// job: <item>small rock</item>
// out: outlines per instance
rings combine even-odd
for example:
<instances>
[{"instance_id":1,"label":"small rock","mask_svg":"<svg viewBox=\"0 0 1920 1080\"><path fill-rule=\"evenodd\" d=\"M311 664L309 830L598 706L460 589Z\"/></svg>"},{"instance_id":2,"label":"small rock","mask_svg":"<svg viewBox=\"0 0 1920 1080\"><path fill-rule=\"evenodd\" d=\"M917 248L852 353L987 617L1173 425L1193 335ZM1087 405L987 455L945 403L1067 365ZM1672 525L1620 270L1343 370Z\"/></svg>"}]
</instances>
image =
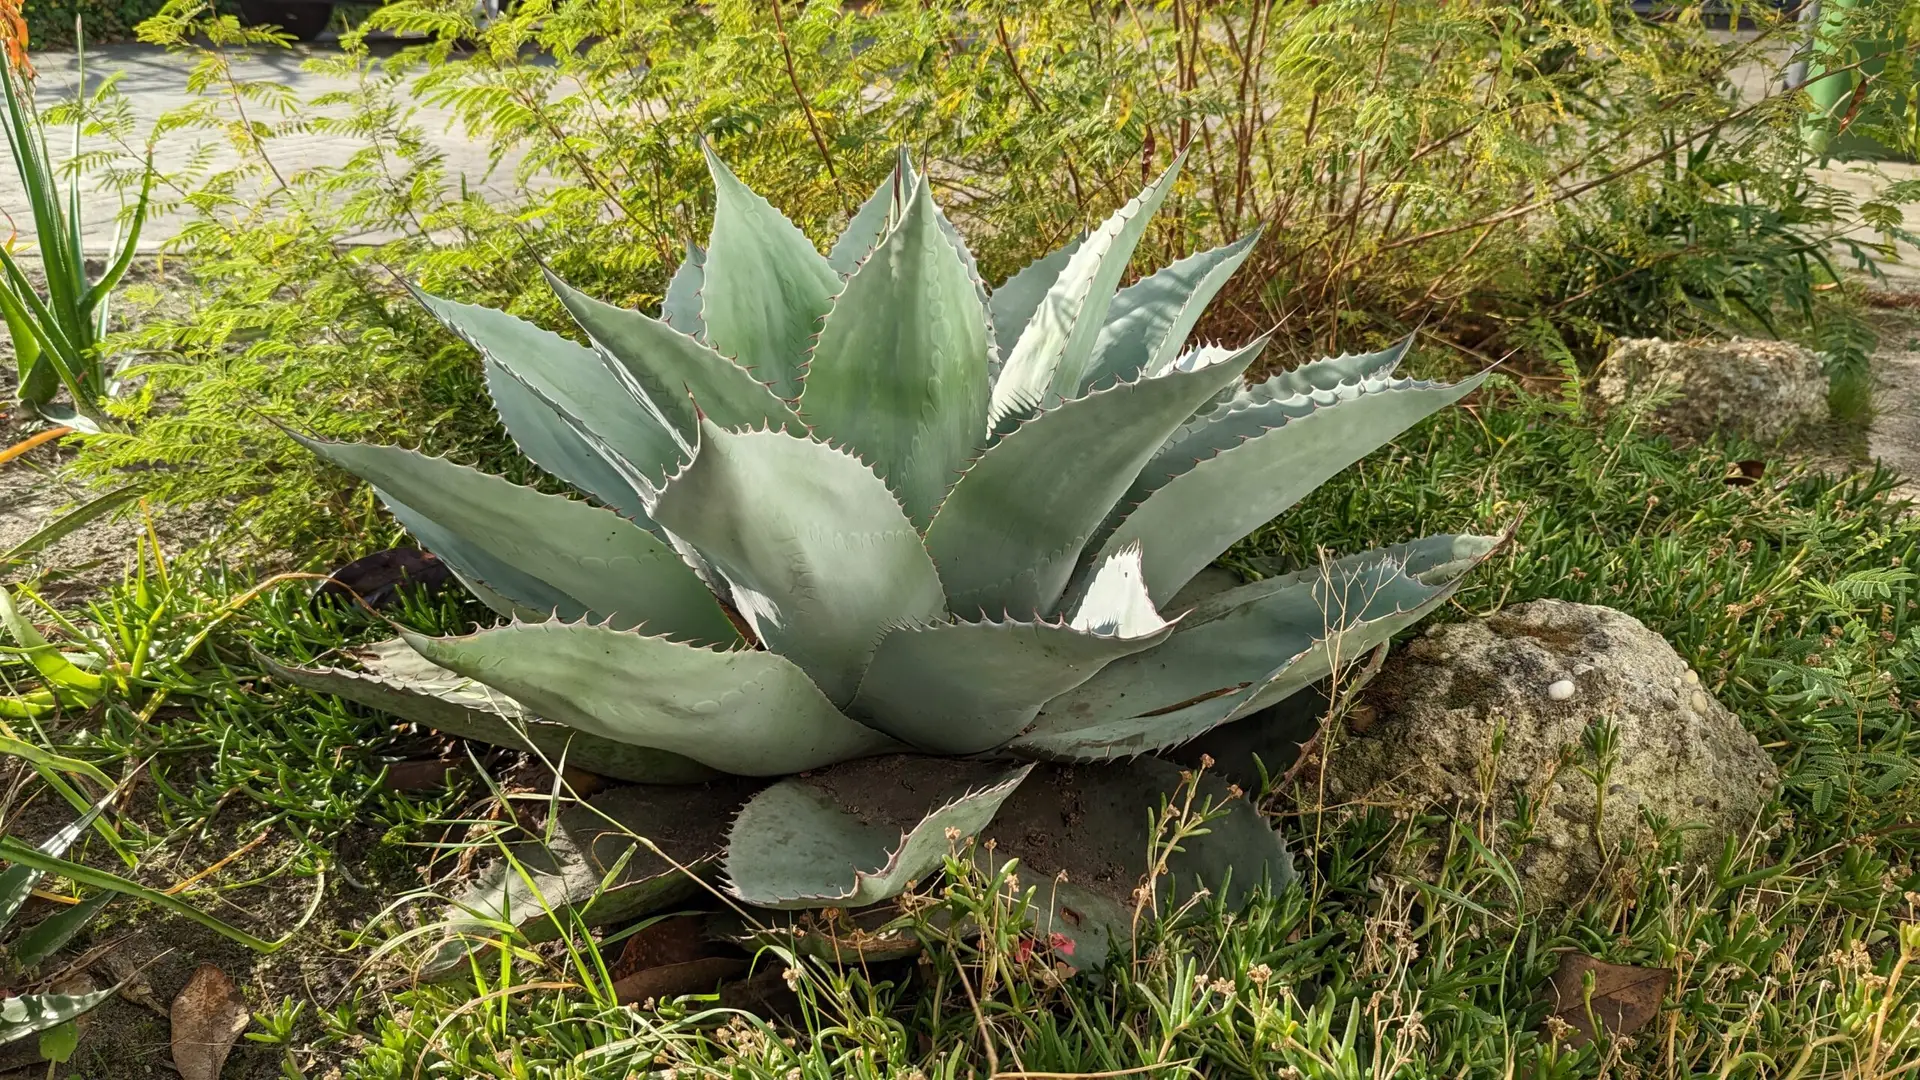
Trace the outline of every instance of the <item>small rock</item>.
<instances>
[{"instance_id":1,"label":"small rock","mask_svg":"<svg viewBox=\"0 0 1920 1080\"><path fill-rule=\"evenodd\" d=\"M1608 875L1625 848L1644 850L1653 841L1642 822L1649 815L1676 826L1683 868L1704 867L1719 854L1726 838L1751 828L1778 780L1778 770L1737 718L1702 689L1675 694L1669 687L1685 678L1686 664L1665 640L1628 615L1608 608L1544 600L1507 609L1485 620L1443 625L1428 630L1429 648L1395 653L1363 693L1374 719L1367 731L1350 733L1327 756L1324 775L1329 803L1416 810L1459 805L1450 792L1480 789L1489 776L1494 810L1511 819L1520 795L1535 800L1534 833L1514 860L1529 908L1577 904ZM1601 719L1615 724L1617 749L1602 802L1587 771L1583 735ZM1560 674L1589 663L1576 699L1564 698L1554 688L1573 685ZM1488 762L1497 736L1504 740L1498 760ZM1545 682L1556 705L1545 705L1539 689Z\"/></svg>"},{"instance_id":2,"label":"small rock","mask_svg":"<svg viewBox=\"0 0 1920 1080\"><path fill-rule=\"evenodd\" d=\"M1723 430L1736 431L1762 443L1774 443L1800 425L1827 417L1828 381L1820 355L1788 342L1736 338L1726 341L1678 342L1656 339L1623 339L1615 343L1594 386L1595 397L1608 408L1651 394L1671 395L1652 412L1655 424L1673 433L1702 438Z\"/></svg>"},{"instance_id":3,"label":"small rock","mask_svg":"<svg viewBox=\"0 0 1920 1080\"><path fill-rule=\"evenodd\" d=\"M1550 684L1547 691L1550 699L1557 701L1565 701L1571 699L1575 692L1575 685L1571 680L1561 679Z\"/></svg>"}]
</instances>

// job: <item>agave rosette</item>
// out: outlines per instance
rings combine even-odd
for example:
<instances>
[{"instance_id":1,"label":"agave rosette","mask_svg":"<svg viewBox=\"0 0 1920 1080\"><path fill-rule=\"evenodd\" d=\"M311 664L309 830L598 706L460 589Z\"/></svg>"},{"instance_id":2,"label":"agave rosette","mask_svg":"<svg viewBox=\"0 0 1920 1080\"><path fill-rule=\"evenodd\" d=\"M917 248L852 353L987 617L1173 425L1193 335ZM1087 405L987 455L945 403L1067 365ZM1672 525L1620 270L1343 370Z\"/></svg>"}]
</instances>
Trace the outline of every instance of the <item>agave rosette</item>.
<instances>
[{"instance_id":1,"label":"agave rosette","mask_svg":"<svg viewBox=\"0 0 1920 1080\"><path fill-rule=\"evenodd\" d=\"M1059 894L1084 938L1102 940L1138 876L1147 808L1179 782L1176 768L1150 755L1280 700L1406 627L1442 601L1496 541L1445 535L1214 593L1174 611L1169 603L1210 561L1331 476L1476 386L1395 378L1404 348L1326 359L1253 384L1244 375L1266 344L1187 346L1200 313L1250 251L1252 238L1192 256L1120 289L1126 266L1179 163L1099 227L988 291L967 248L905 156L827 255L709 154L717 198L712 236L674 274L659 318L609 305L550 280L590 344L582 345L499 312L423 295L420 300L481 354L495 407L523 453L592 500L559 498L407 449L304 440L318 453L372 483L393 514L508 623L457 638L411 634L358 654L359 668L282 669L298 681L462 735L540 749L637 784L563 819L540 888L568 897L595 891L611 862L606 815L652 837L681 865L715 869L732 895L759 908L856 907L887 899L939 867L953 835L990 834ZM1225 821L1188 844L1173 872L1236 890L1291 874L1283 844L1242 799ZM684 883L643 851L593 907L606 919L664 902ZM524 880L500 874L484 907L539 909Z\"/></svg>"}]
</instances>

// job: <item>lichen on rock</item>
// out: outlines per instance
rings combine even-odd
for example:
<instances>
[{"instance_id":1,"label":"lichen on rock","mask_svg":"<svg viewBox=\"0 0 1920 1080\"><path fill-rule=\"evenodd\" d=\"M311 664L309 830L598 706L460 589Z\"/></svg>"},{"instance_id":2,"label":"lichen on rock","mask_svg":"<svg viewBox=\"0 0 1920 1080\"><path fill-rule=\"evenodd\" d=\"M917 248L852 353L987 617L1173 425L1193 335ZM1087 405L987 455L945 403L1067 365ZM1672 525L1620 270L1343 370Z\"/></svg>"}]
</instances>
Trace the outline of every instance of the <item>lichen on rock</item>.
<instances>
[{"instance_id":1,"label":"lichen on rock","mask_svg":"<svg viewBox=\"0 0 1920 1080\"><path fill-rule=\"evenodd\" d=\"M1592 393L1608 409L1642 398L1658 400L1651 417L1660 430L1700 439L1722 431L1739 433L1764 444L1775 443L1801 425L1818 422L1828 416L1828 381L1820 355L1790 342L1739 338L1723 341L1674 341L1652 338L1618 340L1603 364Z\"/></svg>"},{"instance_id":2,"label":"lichen on rock","mask_svg":"<svg viewBox=\"0 0 1920 1080\"><path fill-rule=\"evenodd\" d=\"M1645 850L1652 841L1649 819L1678 828L1682 868L1710 865L1728 838L1751 830L1778 780L1778 770L1734 714L1716 702L1695 673L1664 639L1630 616L1608 608L1543 599L1508 609L1484 620L1436 626L1391 658L1364 693L1365 730L1351 724L1330 747L1324 775L1328 805L1375 806L1420 811L1437 807L1469 814L1488 807L1504 819L1514 818L1523 792L1533 805L1532 832L1515 861L1526 908L1577 904L1628 850ZM1587 733L1602 722L1614 726L1614 745L1602 800Z\"/></svg>"}]
</instances>

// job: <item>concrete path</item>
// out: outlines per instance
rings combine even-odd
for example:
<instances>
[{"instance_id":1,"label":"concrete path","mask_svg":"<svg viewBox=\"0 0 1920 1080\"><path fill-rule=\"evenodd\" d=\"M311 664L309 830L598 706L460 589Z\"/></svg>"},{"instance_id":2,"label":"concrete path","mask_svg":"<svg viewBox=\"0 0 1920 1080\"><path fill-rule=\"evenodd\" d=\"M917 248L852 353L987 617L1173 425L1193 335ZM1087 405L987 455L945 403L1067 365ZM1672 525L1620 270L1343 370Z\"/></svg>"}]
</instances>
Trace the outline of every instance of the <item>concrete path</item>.
<instances>
[{"instance_id":1,"label":"concrete path","mask_svg":"<svg viewBox=\"0 0 1920 1080\"><path fill-rule=\"evenodd\" d=\"M136 119L136 138L143 139L155 120L197 100L186 84L194 58L138 44L95 47L86 54L86 79L91 90L114 72ZM450 182L464 176L472 188L503 199L513 192L512 174L517 157L491 170L484 147L460 136L451 111L417 103L414 120L426 133L430 144L443 153ZM353 89L353 81L309 72L302 63L311 56L338 52L325 45L295 48L234 61L236 80L270 80L290 87L299 100L309 100L322 93ZM312 166L339 165L368 143L336 135L311 133L268 141L267 151L284 176ZM208 154L208 165L217 170L235 165L240 155L219 132L177 129L158 142L155 161L162 175L179 171L197 154ZM73 97L78 79L78 62L74 53L35 53L38 99L44 105ZM118 196L108 192L83 201L83 236L90 253L107 250L114 239ZM23 239L33 235L28 203L9 161L0 170L0 209L10 214ZM143 229L142 249L151 250L176 234L192 215L186 211L156 213ZM51 152L58 162L69 159L72 145L67 130L48 131ZM83 138L82 152L113 147L106 139ZM248 103L255 118L272 122L283 118L260 114L260 103ZM216 99L224 116L233 112L223 93ZM364 242L383 238L369 235L348 238Z\"/></svg>"}]
</instances>

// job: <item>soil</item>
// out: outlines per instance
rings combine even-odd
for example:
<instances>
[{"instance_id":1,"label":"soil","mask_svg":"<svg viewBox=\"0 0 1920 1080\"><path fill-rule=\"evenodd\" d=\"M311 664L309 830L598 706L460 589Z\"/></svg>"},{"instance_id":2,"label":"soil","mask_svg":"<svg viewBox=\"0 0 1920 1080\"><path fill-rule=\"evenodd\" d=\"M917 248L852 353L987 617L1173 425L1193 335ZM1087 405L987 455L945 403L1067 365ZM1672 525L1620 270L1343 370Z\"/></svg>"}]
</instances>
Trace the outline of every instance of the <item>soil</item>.
<instances>
[{"instance_id":1,"label":"soil","mask_svg":"<svg viewBox=\"0 0 1920 1080\"><path fill-rule=\"evenodd\" d=\"M14 579L39 571L43 593L51 599L83 599L122 579L146 525L137 502L79 528L41 552L22 570L7 576ZM65 440L56 440L0 466L0 552L8 551L58 518L60 514L102 493L104 489L90 489L63 472L75 456ZM216 537L227 518L218 508L150 509L155 532L169 556ZM0 415L0 448L12 446L47 427L36 418L20 415L15 403L16 373L11 336L0 332ZM175 307L186 283L177 276L162 276L153 260L135 260L124 281L158 287L160 309Z\"/></svg>"},{"instance_id":2,"label":"soil","mask_svg":"<svg viewBox=\"0 0 1920 1080\"><path fill-rule=\"evenodd\" d=\"M918 826L928 813L968 793L1003 783L1009 776L1006 763L956 760L941 761L939 768L928 770L925 758L897 754L849 762L805 779L835 800L845 812L867 825L887 825L904 832Z\"/></svg>"},{"instance_id":3,"label":"soil","mask_svg":"<svg viewBox=\"0 0 1920 1080\"><path fill-rule=\"evenodd\" d=\"M1865 454L1906 476L1898 491L1920 505L1920 293L1876 294L1873 321L1880 340L1875 357L1874 419L1867 435Z\"/></svg>"},{"instance_id":4,"label":"soil","mask_svg":"<svg viewBox=\"0 0 1920 1080\"><path fill-rule=\"evenodd\" d=\"M171 1072L170 1021L162 1015L199 965L214 963L241 989L256 1017L296 1000L309 1003L295 1036L301 1046L319 1034L314 1014L349 1000L368 949L353 940L396 897L422 885L418 874L370 829L351 829L331 841L338 861L324 877L311 876L300 864L303 846L276 825L263 843L251 848L261 829L239 802L133 872L95 839L68 856L164 890L239 852L187 896L200 909L271 941L299 924L322 887L325 893L313 917L281 950L261 955L190 921L141 904L117 900L64 952L42 967L42 977L84 958L100 987L126 983L122 993L89 1014L75 1056L54 1074L98 1080L144 1080ZM6 762L0 762L0 831L37 841L73 819L69 808L38 784L17 785ZM284 1049L242 1039L236 1043L221 1076L226 1080L266 1080L283 1076ZM48 1075L32 1039L0 1049L0 1080L38 1080ZM164 820L151 784L133 791L127 817L159 835L178 825ZM322 1076L355 1050L350 1044L300 1058L307 1075ZM18 925L29 925L51 906L37 901L18 916ZM10 803L22 790L38 793L22 806Z\"/></svg>"}]
</instances>

